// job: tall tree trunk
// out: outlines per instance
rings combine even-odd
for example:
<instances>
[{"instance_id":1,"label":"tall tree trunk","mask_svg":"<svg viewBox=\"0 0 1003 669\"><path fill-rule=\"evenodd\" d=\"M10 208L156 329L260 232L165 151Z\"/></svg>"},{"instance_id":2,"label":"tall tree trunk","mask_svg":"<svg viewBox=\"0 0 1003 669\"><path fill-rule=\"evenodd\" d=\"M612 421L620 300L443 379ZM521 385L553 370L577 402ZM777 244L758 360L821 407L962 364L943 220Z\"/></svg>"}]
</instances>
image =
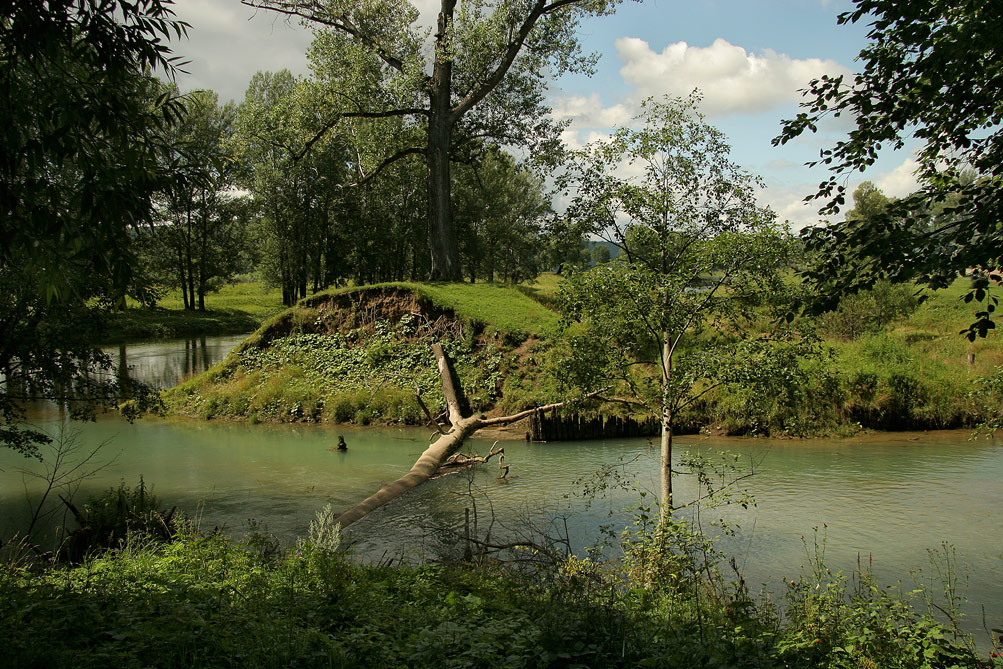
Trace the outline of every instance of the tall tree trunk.
<instances>
[{"instance_id":1,"label":"tall tree trunk","mask_svg":"<svg viewBox=\"0 0 1003 669\"><path fill-rule=\"evenodd\" d=\"M182 249L178 246L178 266L179 282L185 310L189 310L191 307L188 299L187 284L184 257Z\"/></svg>"},{"instance_id":2,"label":"tall tree trunk","mask_svg":"<svg viewBox=\"0 0 1003 669\"><path fill-rule=\"evenodd\" d=\"M451 214L450 191L450 166L449 161L451 129L447 122L448 109L442 116L433 114L429 122L429 142L427 158L427 183L429 203L428 210L428 234L431 257L430 280L461 281L461 271L458 246Z\"/></svg>"},{"instance_id":3,"label":"tall tree trunk","mask_svg":"<svg viewBox=\"0 0 1003 669\"><path fill-rule=\"evenodd\" d=\"M187 277L187 286L183 286L181 290L187 290L188 294L189 309L195 310L196 306L195 295L194 270L194 264L192 255L193 235L192 206L193 195L189 192L186 195L186 216L184 236L184 260L185 270Z\"/></svg>"},{"instance_id":4,"label":"tall tree trunk","mask_svg":"<svg viewBox=\"0 0 1003 669\"><path fill-rule=\"evenodd\" d=\"M204 186L201 191L201 204L200 229L197 290L198 294L198 310L204 312L205 310L205 298L208 268L207 269L208 241L208 211L207 194Z\"/></svg>"},{"instance_id":5,"label":"tall tree trunk","mask_svg":"<svg viewBox=\"0 0 1003 669\"><path fill-rule=\"evenodd\" d=\"M670 333L666 331L662 332L663 340L662 389L660 460L662 501L661 518L663 522L669 519L672 513L672 470L671 466L672 454L672 429L671 422L672 418L669 393L669 383L671 376L671 348Z\"/></svg>"},{"instance_id":6,"label":"tall tree trunk","mask_svg":"<svg viewBox=\"0 0 1003 669\"><path fill-rule=\"evenodd\" d=\"M428 141L426 157L427 169L428 213L428 235L431 258L430 280L462 281L459 252L451 214L450 191L450 168L451 134L454 121L450 105L451 99L452 58L448 36L453 17L456 0L442 0L438 20L436 38L436 56L432 75L428 124Z\"/></svg>"}]
</instances>

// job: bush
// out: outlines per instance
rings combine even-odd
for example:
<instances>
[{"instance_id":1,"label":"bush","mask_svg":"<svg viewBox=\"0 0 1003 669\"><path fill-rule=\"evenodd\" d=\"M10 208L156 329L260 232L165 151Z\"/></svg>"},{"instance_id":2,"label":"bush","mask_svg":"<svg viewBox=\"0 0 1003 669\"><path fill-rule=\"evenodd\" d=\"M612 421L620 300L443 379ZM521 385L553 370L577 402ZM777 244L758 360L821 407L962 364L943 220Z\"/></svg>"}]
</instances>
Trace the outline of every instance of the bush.
<instances>
[{"instance_id":1,"label":"bush","mask_svg":"<svg viewBox=\"0 0 1003 669\"><path fill-rule=\"evenodd\" d=\"M719 566L727 563L707 538L682 521L624 536L623 559L556 557L540 572L516 572L495 562L476 567L462 564L388 568L358 566L345 559L333 513L327 506L310 526L309 536L286 551L274 551L259 540L233 541L217 534L203 536L182 528L174 544L127 543L119 552L102 554L81 567L34 572L0 565L0 628L3 632L5 662L11 666L138 667L231 666L467 667L472 666L656 666L682 669L697 666L787 668L839 667L974 668L982 666L968 639L859 573L852 587L844 577L827 572L817 550L808 573L790 583L782 603L752 597L741 580L724 580Z\"/></svg>"},{"instance_id":2,"label":"bush","mask_svg":"<svg viewBox=\"0 0 1003 669\"><path fill-rule=\"evenodd\" d=\"M140 477L139 485L131 488L123 482L116 488L110 488L102 494L90 498L79 508L69 504L79 528L70 533L60 551L61 558L77 563L91 552L112 548L118 548L128 541L142 538L157 541L170 541L177 527L175 521L176 508L169 511L160 508L160 502L146 487L144 480Z\"/></svg>"},{"instance_id":3,"label":"bush","mask_svg":"<svg viewBox=\"0 0 1003 669\"><path fill-rule=\"evenodd\" d=\"M878 281L872 289L845 296L840 302L836 310L820 315L817 320L820 332L832 337L843 339L854 339L866 333L871 333L879 331L895 320L908 316L914 312L919 304L915 294L915 287L908 284L893 284L887 281Z\"/></svg>"}]
</instances>

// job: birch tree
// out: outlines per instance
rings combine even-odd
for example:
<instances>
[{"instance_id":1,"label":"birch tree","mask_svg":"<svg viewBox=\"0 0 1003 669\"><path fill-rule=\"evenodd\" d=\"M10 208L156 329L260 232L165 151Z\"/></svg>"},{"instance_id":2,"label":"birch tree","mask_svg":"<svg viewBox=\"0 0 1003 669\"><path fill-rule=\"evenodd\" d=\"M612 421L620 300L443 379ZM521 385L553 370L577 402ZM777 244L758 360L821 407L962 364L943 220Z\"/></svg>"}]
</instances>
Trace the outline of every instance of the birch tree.
<instances>
[{"instance_id":1,"label":"birch tree","mask_svg":"<svg viewBox=\"0 0 1003 669\"><path fill-rule=\"evenodd\" d=\"M567 377L587 389L615 382L619 400L660 418L660 457L663 519L672 511L672 454L673 422L678 413L718 386L755 376L750 369L767 351L771 339L762 327L763 306L785 290L780 276L791 249L789 236L770 211L756 205L756 179L729 160L725 138L696 112L697 96L646 102L639 118L641 129L620 128L609 141L590 144L576 156L570 182L579 191L567 215L622 250L617 259L571 277L559 295L567 323L579 322L578 334L572 335Z\"/></svg>"}]
</instances>

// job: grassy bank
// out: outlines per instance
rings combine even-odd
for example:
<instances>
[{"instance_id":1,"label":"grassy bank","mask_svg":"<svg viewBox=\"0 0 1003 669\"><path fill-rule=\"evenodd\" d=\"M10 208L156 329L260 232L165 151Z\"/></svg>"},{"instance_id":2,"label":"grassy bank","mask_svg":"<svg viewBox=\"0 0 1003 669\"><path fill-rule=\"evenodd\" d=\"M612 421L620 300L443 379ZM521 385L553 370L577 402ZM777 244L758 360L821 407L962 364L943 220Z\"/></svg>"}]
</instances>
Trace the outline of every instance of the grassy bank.
<instances>
[{"instance_id":1,"label":"grassy bank","mask_svg":"<svg viewBox=\"0 0 1003 669\"><path fill-rule=\"evenodd\" d=\"M426 419L415 393L435 415L444 408L437 369L429 344L439 341L453 358L473 411L486 411L507 401L535 402L552 388L534 382L539 377L549 379L533 356L548 346L538 337L555 330L558 316L515 290L491 284L420 285L408 284L382 284L361 289L344 289L314 296L267 322L221 365L164 393L168 408L174 412L204 418L241 418L256 421L317 421L350 422L365 425L375 421L421 425Z\"/></svg>"},{"instance_id":2,"label":"grassy bank","mask_svg":"<svg viewBox=\"0 0 1003 669\"><path fill-rule=\"evenodd\" d=\"M293 309L273 318L222 366L167 393L168 405L175 412L205 418L241 418L255 421L424 422L424 415L415 397L415 388L434 412L441 410L441 395L429 344L441 340L456 359L474 410L508 412L563 397L558 361L565 343L558 333L558 314L550 309L561 278L545 274L534 282L516 287L494 284L383 284L363 289L345 288L309 298ZM679 428L706 429L727 434L811 436L851 433L860 429L906 430L972 427L996 415L1003 406L1003 397L992 391L995 371L1003 362L1003 346L996 335L970 342L958 334L972 318L971 308L960 299L966 287L962 281L917 306L909 287L885 288L847 300L840 311L808 324L822 337L819 357L792 362L790 379L768 390L724 386L711 392L680 418ZM603 412L623 412L623 406L602 406Z\"/></svg>"},{"instance_id":3,"label":"grassy bank","mask_svg":"<svg viewBox=\"0 0 1003 669\"><path fill-rule=\"evenodd\" d=\"M207 308L205 312L185 310L182 297L179 291L172 291L159 301L157 308L149 309L130 302L125 310L109 314L101 344L127 343L150 339L169 339L216 335L239 334L253 331L264 321L282 311L281 293L276 289L266 289L263 284L256 282L243 282L225 286L220 291L207 296Z\"/></svg>"},{"instance_id":4,"label":"grassy bank","mask_svg":"<svg viewBox=\"0 0 1003 669\"><path fill-rule=\"evenodd\" d=\"M167 545L134 538L113 551L95 555L79 566L38 568L0 563L0 640L8 666L141 667L235 666L432 667L672 667L829 668L894 667L915 669L1001 667L979 659L970 639L931 617L921 592L910 600L877 585L865 574L856 574L852 583L819 565L789 582L785 596L776 601L752 595L736 581L726 581L719 571L723 559L685 525L673 525L665 533L621 539L624 558L613 561L559 557L538 561L536 570L515 570L513 563L479 560L413 567L359 566L337 548L337 532L316 523L311 539L283 552L260 536L236 542L216 534L204 536L185 529Z\"/></svg>"},{"instance_id":5,"label":"grassy bank","mask_svg":"<svg viewBox=\"0 0 1003 669\"><path fill-rule=\"evenodd\" d=\"M947 289L930 294L924 303L916 304L911 286L880 286L872 293L848 298L837 312L820 317L815 324L827 352L823 358L803 363L803 384L795 388L784 388L768 401L759 401L754 411L747 408L755 404L744 392L719 392L706 409L713 424L732 434L767 432L810 436L820 433L847 433L855 429L906 430L971 428L1001 413L1001 395L984 390L1003 361L1003 343L995 333L971 343L959 334L973 319L973 308L961 299L968 287L963 278Z\"/></svg>"}]
</instances>

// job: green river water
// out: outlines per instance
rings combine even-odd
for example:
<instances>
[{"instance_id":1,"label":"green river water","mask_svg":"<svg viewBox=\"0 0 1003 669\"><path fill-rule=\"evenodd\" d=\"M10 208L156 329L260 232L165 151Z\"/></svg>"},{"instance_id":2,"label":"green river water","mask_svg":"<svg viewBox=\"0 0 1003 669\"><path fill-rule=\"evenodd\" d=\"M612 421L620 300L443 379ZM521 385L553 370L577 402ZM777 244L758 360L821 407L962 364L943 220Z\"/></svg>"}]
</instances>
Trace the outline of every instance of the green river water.
<instances>
[{"instance_id":1,"label":"green river water","mask_svg":"<svg viewBox=\"0 0 1003 669\"><path fill-rule=\"evenodd\" d=\"M931 571L928 551L949 542L968 581L967 627L984 645L983 610L987 627L1003 627L1003 445L997 441L970 441L968 432L886 433L847 440L785 440L678 437L676 453L731 451L756 472L743 483L758 501L755 507L702 512L702 523L723 516L739 526L735 536L721 539L750 584L770 583L776 592L782 577L796 576L807 565L805 541L811 549L815 526L825 535L827 564L835 570L870 565L881 584L914 588L913 570ZM133 424L105 415L94 422L69 425L84 448L105 443L93 460L104 468L80 484L78 499L120 483L136 484L141 474L160 499L198 518L203 530L219 526L239 535L253 522L286 541L304 533L311 518L325 503L342 510L406 471L428 442L429 430L311 425L256 425L175 419L144 419ZM521 533L531 526L568 533L575 549L594 541L603 523L628 524L632 516L622 508L639 500L621 489L590 502L580 495L584 480L603 466L623 462L623 476L650 491L657 490L657 451L642 439L541 444L504 443L511 479L499 482L494 464L434 480L358 522L348 533L357 555L372 560L442 555L453 544L448 533L461 527L465 508L474 508L481 531L493 520L495 533ZM165 386L221 357L240 337L129 347L126 356L133 375ZM42 490L41 482L23 473L41 466L3 449L0 456L0 537L22 528ZM32 413L32 421L45 430L58 431L59 413L52 407L41 407ZM687 500L697 492L685 477L678 478L676 500ZM491 443L474 439L465 450L486 453ZM343 433L350 449L345 453L329 450Z\"/></svg>"}]
</instances>

